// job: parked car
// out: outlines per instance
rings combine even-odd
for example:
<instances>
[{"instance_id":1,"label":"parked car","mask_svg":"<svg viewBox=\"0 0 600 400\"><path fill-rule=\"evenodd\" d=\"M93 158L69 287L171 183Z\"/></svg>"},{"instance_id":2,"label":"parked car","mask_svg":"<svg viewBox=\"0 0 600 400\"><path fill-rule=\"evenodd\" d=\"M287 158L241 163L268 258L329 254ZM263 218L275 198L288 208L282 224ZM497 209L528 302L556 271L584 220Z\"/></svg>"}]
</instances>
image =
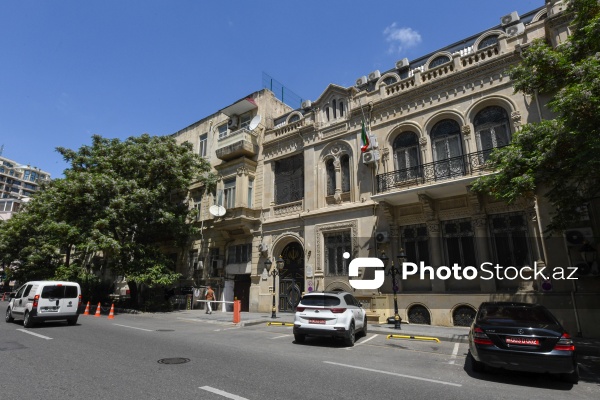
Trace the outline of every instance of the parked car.
<instances>
[{"instance_id":1,"label":"parked car","mask_svg":"<svg viewBox=\"0 0 600 400\"><path fill-rule=\"evenodd\" d=\"M367 334L367 320L366 313L361 304L352 294L345 292L311 292L303 296L296 309L293 332L296 343L302 343L307 336L319 336L343 338L347 346L353 346L357 332L364 336Z\"/></svg>"},{"instance_id":2,"label":"parked car","mask_svg":"<svg viewBox=\"0 0 600 400\"><path fill-rule=\"evenodd\" d=\"M561 374L564 379L572 383L578 383L579 375L575 347L572 339L552 313L543 306L536 304L508 302L484 302L480 306L469 333L469 356L473 371L478 372L483 372L486 366L502 368L509 370Z\"/></svg>"},{"instance_id":3,"label":"parked car","mask_svg":"<svg viewBox=\"0 0 600 400\"><path fill-rule=\"evenodd\" d=\"M69 325L75 325L78 319L78 310L81 304L81 290L79 284L74 282L58 281L32 281L24 284L17 290L16 294L12 295L6 311L5 318L6 322L11 322L16 319L22 319L25 327L30 328L36 323L51 320L66 320Z\"/></svg>"}]
</instances>

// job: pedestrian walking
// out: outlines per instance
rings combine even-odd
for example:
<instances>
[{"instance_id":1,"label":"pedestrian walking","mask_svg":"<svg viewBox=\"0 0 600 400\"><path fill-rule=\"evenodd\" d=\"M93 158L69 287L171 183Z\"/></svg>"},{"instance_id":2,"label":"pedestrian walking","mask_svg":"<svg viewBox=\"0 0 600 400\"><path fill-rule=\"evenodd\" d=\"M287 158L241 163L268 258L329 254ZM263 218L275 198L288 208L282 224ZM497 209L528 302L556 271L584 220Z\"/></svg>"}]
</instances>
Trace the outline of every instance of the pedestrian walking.
<instances>
[{"instance_id":1,"label":"pedestrian walking","mask_svg":"<svg viewBox=\"0 0 600 400\"><path fill-rule=\"evenodd\" d=\"M205 299L208 301L206 302L207 306L206 313L208 314L212 314L212 309L211 302L215 300L215 294L211 287L212 286L208 286L205 295Z\"/></svg>"}]
</instances>

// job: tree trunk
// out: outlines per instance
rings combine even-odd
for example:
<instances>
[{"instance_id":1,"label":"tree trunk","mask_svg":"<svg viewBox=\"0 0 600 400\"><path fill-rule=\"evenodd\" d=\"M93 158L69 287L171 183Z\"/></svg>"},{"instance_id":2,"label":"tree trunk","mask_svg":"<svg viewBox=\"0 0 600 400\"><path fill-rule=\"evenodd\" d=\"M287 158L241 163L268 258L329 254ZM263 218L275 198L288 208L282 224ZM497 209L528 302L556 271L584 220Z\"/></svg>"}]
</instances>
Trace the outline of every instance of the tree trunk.
<instances>
[{"instance_id":1,"label":"tree trunk","mask_svg":"<svg viewBox=\"0 0 600 400\"><path fill-rule=\"evenodd\" d=\"M130 292L130 307L133 309L138 309L139 301L138 303L139 292L137 283L133 281L128 281L128 284Z\"/></svg>"}]
</instances>

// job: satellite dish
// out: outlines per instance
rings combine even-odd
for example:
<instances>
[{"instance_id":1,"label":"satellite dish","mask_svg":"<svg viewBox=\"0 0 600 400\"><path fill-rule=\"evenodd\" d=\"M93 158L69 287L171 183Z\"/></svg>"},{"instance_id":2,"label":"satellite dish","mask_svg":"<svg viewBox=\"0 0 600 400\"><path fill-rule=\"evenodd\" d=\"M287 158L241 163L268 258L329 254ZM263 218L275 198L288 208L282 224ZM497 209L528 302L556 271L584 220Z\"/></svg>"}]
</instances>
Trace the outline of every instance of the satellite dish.
<instances>
[{"instance_id":1,"label":"satellite dish","mask_svg":"<svg viewBox=\"0 0 600 400\"><path fill-rule=\"evenodd\" d=\"M210 214L217 217L220 217L226 214L226 210L223 206L217 205L211 205L209 209Z\"/></svg>"},{"instance_id":2,"label":"satellite dish","mask_svg":"<svg viewBox=\"0 0 600 400\"><path fill-rule=\"evenodd\" d=\"M256 115L251 121L249 125L249 130L254 131L261 121L261 117L260 115Z\"/></svg>"}]
</instances>

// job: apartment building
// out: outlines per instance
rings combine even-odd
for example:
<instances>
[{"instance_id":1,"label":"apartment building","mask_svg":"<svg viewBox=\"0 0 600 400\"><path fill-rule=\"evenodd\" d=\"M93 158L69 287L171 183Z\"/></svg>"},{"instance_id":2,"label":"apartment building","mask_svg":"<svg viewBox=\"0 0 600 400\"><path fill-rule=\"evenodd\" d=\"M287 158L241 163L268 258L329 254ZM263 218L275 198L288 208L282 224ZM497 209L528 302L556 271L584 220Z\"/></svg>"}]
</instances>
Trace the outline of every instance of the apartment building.
<instances>
[{"instance_id":1,"label":"apartment building","mask_svg":"<svg viewBox=\"0 0 600 400\"><path fill-rule=\"evenodd\" d=\"M50 174L35 167L28 165L24 165L0 155L0 219L6 220L10 218L12 214L18 212L23 203L26 203L31 195L37 191L42 183L50 180Z\"/></svg>"},{"instance_id":2,"label":"apartment building","mask_svg":"<svg viewBox=\"0 0 600 400\"><path fill-rule=\"evenodd\" d=\"M599 202L589 204L582 224L548 239L543 232L553 211L540 195L511 205L471 191L471 184L479 177L495 172L485 166L491 150L508 144L520 125L553 117L545 107L546 98L515 94L507 70L520 61L522 48L538 38L546 38L556 46L566 39L569 28L562 1L547 1L546 6L527 13L498 16L500 24L414 60L401 59L386 71L371 71L358 78L351 88L330 84L318 98L294 109L278 101L268 89L257 92L174 134L177 140L192 142L199 154L208 158L221 178L216 193L205 193L200 186L191 188L202 236L195 239L182 266L188 278L219 286L224 300L242 299L242 310L269 312L275 296L277 312L292 312L303 291L345 290L354 292L369 311L370 320L383 323L394 314L393 298L396 293L401 320L412 323L460 326L469 325L480 302L492 300L535 301L548 305L571 331L600 334L593 322L598 315L597 297L600 287L595 249L585 259L582 244L592 241L600 225ZM403 260L439 268L443 266L475 266L480 275L472 279L409 276L394 283L389 276L378 290L354 290L349 283L349 262L358 257L381 257L383 252L397 268ZM577 268L578 281L505 276L536 265L562 269ZM481 267L485 262L501 266L492 279L482 279ZM275 279L271 273L279 258L285 264ZM364 153L363 123L371 145ZM359 279L371 279L373 271L360 271Z\"/></svg>"}]
</instances>

